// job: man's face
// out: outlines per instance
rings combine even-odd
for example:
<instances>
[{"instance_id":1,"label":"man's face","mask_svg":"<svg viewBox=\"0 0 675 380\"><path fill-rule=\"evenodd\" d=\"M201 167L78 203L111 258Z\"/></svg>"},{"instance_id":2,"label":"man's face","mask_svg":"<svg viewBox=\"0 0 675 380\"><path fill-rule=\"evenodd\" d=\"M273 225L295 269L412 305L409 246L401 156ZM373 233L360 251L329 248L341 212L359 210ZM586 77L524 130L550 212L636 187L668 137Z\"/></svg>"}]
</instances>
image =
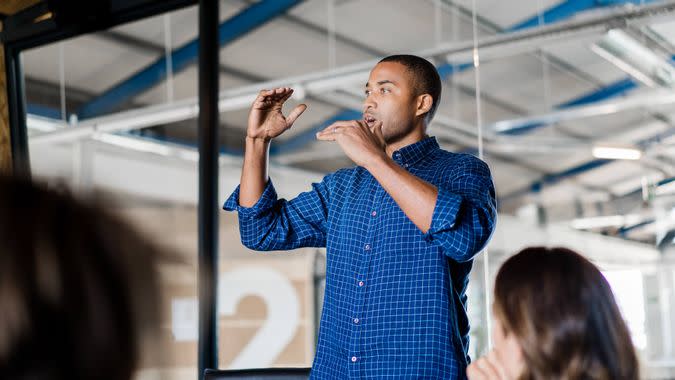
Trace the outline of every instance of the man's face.
<instances>
[{"instance_id":1,"label":"man's face","mask_svg":"<svg viewBox=\"0 0 675 380\"><path fill-rule=\"evenodd\" d=\"M383 62L376 65L371 72L365 91L366 98L363 107L363 119L372 128L376 121L381 121L384 138L387 143L398 141L408 135L415 127L415 121L416 97L411 84L411 78L404 65L394 62Z\"/></svg>"}]
</instances>

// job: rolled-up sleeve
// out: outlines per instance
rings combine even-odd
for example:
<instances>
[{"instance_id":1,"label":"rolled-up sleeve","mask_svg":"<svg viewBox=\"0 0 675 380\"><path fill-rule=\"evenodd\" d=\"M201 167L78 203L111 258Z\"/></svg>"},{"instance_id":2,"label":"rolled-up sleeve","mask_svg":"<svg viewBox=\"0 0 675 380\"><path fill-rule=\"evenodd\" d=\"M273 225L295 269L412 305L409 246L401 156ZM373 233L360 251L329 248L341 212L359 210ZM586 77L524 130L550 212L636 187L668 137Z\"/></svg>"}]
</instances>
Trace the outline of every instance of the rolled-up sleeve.
<instances>
[{"instance_id":1,"label":"rolled-up sleeve","mask_svg":"<svg viewBox=\"0 0 675 380\"><path fill-rule=\"evenodd\" d=\"M239 225L242 243L248 248L261 251L280 250L286 250L304 247L324 247L326 239L326 224L328 213L330 175L321 182L312 184L312 190L302 193L292 200L278 199L272 180L269 180L259 200L251 207L244 207L239 204L239 185L225 202L223 209L227 211L237 211L239 218Z\"/></svg>"},{"instance_id":2,"label":"rolled-up sleeve","mask_svg":"<svg viewBox=\"0 0 675 380\"><path fill-rule=\"evenodd\" d=\"M441 246L446 255L459 262L470 260L485 247L495 228L497 215L496 208L495 191L488 166L483 162L472 156L463 156L458 163L449 166L443 176L442 182L438 187L438 194L432 217L430 228L423 236L426 241Z\"/></svg>"}]
</instances>

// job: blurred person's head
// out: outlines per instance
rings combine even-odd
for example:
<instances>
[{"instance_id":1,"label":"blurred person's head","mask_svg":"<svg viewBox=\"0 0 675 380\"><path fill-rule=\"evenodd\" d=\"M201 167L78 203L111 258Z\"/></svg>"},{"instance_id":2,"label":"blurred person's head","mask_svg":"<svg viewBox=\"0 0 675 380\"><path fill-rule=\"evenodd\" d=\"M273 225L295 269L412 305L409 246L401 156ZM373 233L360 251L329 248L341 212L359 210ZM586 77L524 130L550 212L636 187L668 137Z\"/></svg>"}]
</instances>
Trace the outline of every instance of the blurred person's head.
<instances>
[{"instance_id":1,"label":"blurred person's head","mask_svg":"<svg viewBox=\"0 0 675 380\"><path fill-rule=\"evenodd\" d=\"M568 249L535 247L525 249L507 260L500 269L496 278L493 310L495 318L493 336L495 353L510 378L525 379L606 379L638 379L638 362L629 332L617 306L609 284L596 266L580 255Z\"/></svg>"},{"instance_id":2,"label":"blurred person's head","mask_svg":"<svg viewBox=\"0 0 675 380\"><path fill-rule=\"evenodd\" d=\"M139 363L142 337L155 330L158 319L159 300L155 249L123 221L94 205L78 201L64 192L51 191L25 181L0 178L0 379L102 379L129 380Z\"/></svg>"}]
</instances>

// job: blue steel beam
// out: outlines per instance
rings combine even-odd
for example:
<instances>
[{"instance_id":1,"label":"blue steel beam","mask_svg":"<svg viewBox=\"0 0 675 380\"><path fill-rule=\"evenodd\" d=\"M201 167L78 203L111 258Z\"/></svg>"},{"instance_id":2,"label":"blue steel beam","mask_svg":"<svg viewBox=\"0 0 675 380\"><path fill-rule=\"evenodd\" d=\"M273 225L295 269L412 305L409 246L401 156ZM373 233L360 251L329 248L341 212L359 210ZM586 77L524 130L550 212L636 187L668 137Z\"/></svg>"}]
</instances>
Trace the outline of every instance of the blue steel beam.
<instances>
[{"instance_id":1,"label":"blue steel beam","mask_svg":"<svg viewBox=\"0 0 675 380\"><path fill-rule=\"evenodd\" d=\"M632 4L637 5L650 3L658 0L567 0L544 11L541 16L537 15L531 17L502 31L502 33L514 32L546 24L562 21L584 11L601 7L615 6L623 4ZM448 63L437 67L442 79L454 73L452 67L457 67L457 73L472 67L472 64L463 63L457 64Z\"/></svg>"},{"instance_id":2,"label":"blue steel beam","mask_svg":"<svg viewBox=\"0 0 675 380\"><path fill-rule=\"evenodd\" d=\"M62 119L61 111L50 107L37 104L27 104L27 113L30 114L42 117L47 118L58 120Z\"/></svg>"},{"instance_id":3,"label":"blue steel beam","mask_svg":"<svg viewBox=\"0 0 675 380\"><path fill-rule=\"evenodd\" d=\"M652 224L657 220L654 219L649 219L633 225L622 227L618 230L617 234L622 237L626 237L627 234L632 231L641 227Z\"/></svg>"},{"instance_id":4,"label":"blue steel beam","mask_svg":"<svg viewBox=\"0 0 675 380\"><path fill-rule=\"evenodd\" d=\"M556 22L570 17L579 12L597 7L599 3L610 1L611 0L568 0L545 11L542 18L544 23ZM455 64L447 63L436 67L441 78L444 79L456 73L462 72L472 67L474 63L467 63ZM511 32L540 25L540 19L538 15L530 18L503 31L504 32ZM334 121L338 114L329 118L327 121ZM467 153L475 151L473 150L466 150ZM355 118L360 118L360 114ZM600 4L601 6L606 4Z\"/></svg>"},{"instance_id":5,"label":"blue steel beam","mask_svg":"<svg viewBox=\"0 0 675 380\"><path fill-rule=\"evenodd\" d=\"M639 86L632 78L625 78L609 85L578 97L555 107L557 109L563 109L597 102L624 95ZM636 1L606 0L589 1L585 0L567 1L546 11L543 18L546 22L561 21L565 14L569 17L581 11L595 7L612 6L631 3L638 5L642 3L654 2L655 0ZM506 200L517 197L529 192L537 192L545 185L549 185L570 177L575 176L614 161L610 160L593 160L561 172L548 175L531 185L526 189L514 192L500 199ZM536 129L546 126L546 124L534 123L510 130L500 134L515 135L524 134ZM510 31L518 30L517 28L531 27L539 24L538 17L523 22L511 28ZM670 58L675 63L675 55ZM667 134L673 134L669 130Z\"/></svg>"},{"instance_id":6,"label":"blue steel beam","mask_svg":"<svg viewBox=\"0 0 675 380\"><path fill-rule=\"evenodd\" d=\"M581 12L592 9L604 7L624 5L628 4L637 5L644 5L658 0L568 0L550 8L541 14L541 18L537 15L530 18L505 30L510 32L538 26L542 24L553 23L567 19Z\"/></svg>"},{"instance_id":7,"label":"blue steel beam","mask_svg":"<svg viewBox=\"0 0 675 380\"><path fill-rule=\"evenodd\" d=\"M616 160L595 159L557 173L547 175L525 188L518 190L500 198L503 201L509 200L531 192L539 192L544 186L554 184L568 178L573 177L615 161ZM669 137L675 135L675 128L670 128L665 131L656 135L642 140L637 143L638 147L644 149ZM656 186L661 186L670 182L675 181L675 177L660 181Z\"/></svg>"},{"instance_id":8,"label":"blue steel beam","mask_svg":"<svg viewBox=\"0 0 675 380\"><path fill-rule=\"evenodd\" d=\"M538 26L542 24L546 24L561 21L571 17L580 12L602 6L606 6L601 1L591 0L569 0L561 3L548 9L541 14L541 19L538 14L522 22L512 26L505 31L511 32Z\"/></svg>"},{"instance_id":9,"label":"blue steel beam","mask_svg":"<svg viewBox=\"0 0 675 380\"><path fill-rule=\"evenodd\" d=\"M559 110L606 100L614 97L621 96L637 88L639 84L631 78L625 78L606 86L583 95L554 107ZM555 7L550 9L545 13L543 18L548 22L555 20L559 21L565 17L569 17L580 11L596 7L614 6L624 4L630 4L639 5L653 2L656 0L645 0L641 1L629 0L581 0L577 1L567 1ZM550 124L540 123L533 123L497 133L508 135L521 135ZM538 19L534 18L515 26L516 30L523 27L530 27L538 25ZM675 63L675 55L670 59ZM593 2L592 6L588 4Z\"/></svg>"},{"instance_id":10,"label":"blue steel beam","mask_svg":"<svg viewBox=\"0 0 675 380\"><path fill-rule=\"evenodd\" d=\"M554 107L554 109L560 110L570 108L576 106L580 106L602 101L615 97L624 95L639 86L632 78L627 78L615 82L609 85L583 95ZM533 130L550 125L545 123L532 123L530 124L524 125L504 131L498 132L499 134L510 135L520 135L525 134ZM675 56L673 58L675 61Z\"/></svg>"},{"instance_id":11,"label":"blue steel beam","mask_svg":"<svg viewBox=\"0 0 675 380\"><path fill-rule=\"evenodd\" d=\"M141 69L132 75L85 104L78 111L78 115L81 119L88 118L103 114L114 109L125 101L130 99L157 85L166 78L166 56L162 56L149 65ZM268 0L255 3L231 18L220 24L219 29L219 43L221 47L233 41L258 28L301 2L301 0ZM179 72L196 62L198 55L198 39L194 39L172 52L171 56L173 72Z\"/></svg>"},{"instance_id":12,"label":"blue steel beam","mask_svg":"<svg viewBox=\"0 0 675 380\"><path fill-rule=\"evenodd\" d=\"M654 219L650 219L634 225L623 227L619 229L618 234L624 237L630 232L635 229L636 229L653 223L657 221ZM675 182L675 177L670 177L662 180L656 183L655 187L663 186L670 183ZM624 197L634 196L642 192L642 189L637 189L623 196Z\"/></svg>"}]
</instances>

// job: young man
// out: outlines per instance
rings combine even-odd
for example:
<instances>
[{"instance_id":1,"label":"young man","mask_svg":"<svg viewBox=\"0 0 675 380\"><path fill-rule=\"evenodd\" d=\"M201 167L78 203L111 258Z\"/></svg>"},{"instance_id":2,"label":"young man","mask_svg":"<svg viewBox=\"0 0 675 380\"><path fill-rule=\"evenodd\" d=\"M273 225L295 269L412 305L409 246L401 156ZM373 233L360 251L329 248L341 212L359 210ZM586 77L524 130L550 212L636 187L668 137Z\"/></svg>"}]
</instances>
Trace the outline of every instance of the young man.
<instances>
[{"instance_id":1,"label":"young man","mask_svg":"<svg viewBox=\"0 0 675 380\"><path fill-rule=\"evenodd\" d=\"M269 142L286 131L307 107L299 104L286 118L280 110L292 93L290 87L261 91L250 111L241 184L226 202L224 209L238 211L242 242L253 250L286 250L301 247L327 247L326 287L317 350L312 371L312 379L439 378L452 379L463 378L468 359L467 355L469 326L465 309L465 292L473 257L485 246L494 229L496 220L495 194L488 165L471 155L450 153L440 149L435 139L426 135L426 130L440 102L441 82L434 65L418 56L398 55L385 58L373 68L366 86L362 120L338 121L316 135L319 140L337 143L357 166L328 175L312 189L289 201L278 199L267 171Z\"/></svg>"}]
</instances>

